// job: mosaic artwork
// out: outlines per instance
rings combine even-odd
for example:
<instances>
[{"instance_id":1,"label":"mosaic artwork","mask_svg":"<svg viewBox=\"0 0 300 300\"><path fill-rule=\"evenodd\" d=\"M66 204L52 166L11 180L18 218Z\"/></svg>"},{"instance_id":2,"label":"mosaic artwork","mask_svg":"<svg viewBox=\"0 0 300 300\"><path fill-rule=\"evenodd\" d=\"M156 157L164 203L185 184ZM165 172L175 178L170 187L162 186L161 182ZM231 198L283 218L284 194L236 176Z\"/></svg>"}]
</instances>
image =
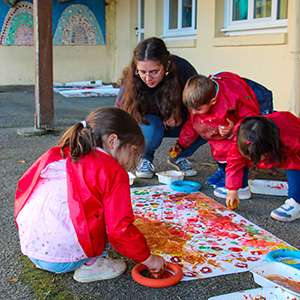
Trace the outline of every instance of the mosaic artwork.
<instances>
[{"instance_id":1,"label":"mosaic artwork","mask_svg":"<svg viewBox=\"0 0 300 300\"><path fill-rule=\"evenodd\" d=\"M87 6L76 4L74 5L70 5L62 14L59 21L54 37L54 44L69 45L84 45L86 44L91 45L104 44L104 39L100 29L100 27L94 15Z\"/></svg>"},{"instance_id":2,"label":"mosaic artwork","mask_svg":"<svg viewBox=\"0 0 300 300\"><path fill-rule=\"evenodd\" d=\"M23 45L27 46L33 44L33 11L31 2L22 1L17 3L16 7L9 9L9 10L3 23L1 32L0 37L0 44L5 45Z\"/></svg>"},{"instance_id":3,"label":"mosaic artwork","mask_svg":"<svg viewBox=\"0 0 300 300\"><path fill-rule=\"evenodd\" d=\"M131 193L134 212L136 219L135 224L145 235L152 253L163 256L166 260L177 263L183 266L184 280L187 280L210 277L246 271L260 264L269 251L280 248L292 248L288 244L234 212L229 210L214 200L200 192L187 194L173 192L168 186L152 186L141 188L132 188Z\"/></svg>"},{"instance_id":4,"label":"mosaic artwork","mask_svg":"<svg viewBox=\"0 0 300 300\"><path fill-rule=\"evenodd\" d=\"M76 0L61 2L53 0L52 9L52 17L53 45L101 45L105 44L105 7L104 0ZM32 0L26 1L19 1L12 8L0 1L0 45L12 45L29 46L33 45L33 9Z\"/></svg>"}]
</instances>

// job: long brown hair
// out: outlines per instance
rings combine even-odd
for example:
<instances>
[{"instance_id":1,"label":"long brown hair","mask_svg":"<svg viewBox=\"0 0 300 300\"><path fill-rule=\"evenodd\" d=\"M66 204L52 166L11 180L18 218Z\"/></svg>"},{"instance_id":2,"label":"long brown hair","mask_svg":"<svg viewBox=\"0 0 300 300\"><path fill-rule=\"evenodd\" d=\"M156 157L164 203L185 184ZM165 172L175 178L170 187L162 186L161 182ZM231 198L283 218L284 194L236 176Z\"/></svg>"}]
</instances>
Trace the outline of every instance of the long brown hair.
<instances>
[{"instance_id":1,"label":"long brown hair","mask_svg":"<svg viewBox=\"0 0 300 300\"><path fill-rule=\"evenodd\" d=\"M134 50L131 63L123 72L121 83L124 87L124 95L123 93L121 108L125 110L139 122L143 122L144 115L148 113L149 109L154 105L158 108L158 112L163 120L166 120L175 114L178 114L180 108L182 89L179 82L173 56L169 53L163 40L153 37L140 42ZM137 70L136 65L138 61L145 61L150 60L158 62L164 66L165 76L159 84L152 89L145 84L137 74Z\"/></svg>"},{"instance_id":2,"label":"long brown hair","mask_svg":"<svg viewBox=\"0 0 300 300\"><path fill-rule=\"evenodd\" d=\"M144 147L144 138L141 130L137 122L125 111L117 108L108 107L106 108L100 108L90 113L85 120L87 126L85 126L84 122L80 122L72 126L68 129L66 131L58 141L58 146L61 147L62 153L64 149L68 147L70 150L71 156L74 161L78 160L81 156L86 154L98 147L103 147L103 137L112 134L116 134L120 142L119 148L129 144L138 146L141 153Z\"/></svg>"}]
</instances>

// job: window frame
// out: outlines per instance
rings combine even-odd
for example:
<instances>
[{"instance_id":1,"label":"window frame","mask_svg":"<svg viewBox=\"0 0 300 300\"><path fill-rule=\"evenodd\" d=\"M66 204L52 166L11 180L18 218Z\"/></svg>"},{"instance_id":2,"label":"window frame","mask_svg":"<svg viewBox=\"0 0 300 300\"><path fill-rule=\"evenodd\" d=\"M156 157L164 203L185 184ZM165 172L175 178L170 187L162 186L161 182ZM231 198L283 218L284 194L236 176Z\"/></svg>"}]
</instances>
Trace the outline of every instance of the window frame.
<instances>
[{"instance_id":1,"label":"window frame","mask_svg":"<svg viewBox=\"0 0 300 300\"><path fill-rule=\"evenodd\" d=\"M254 0L248 0L248 15L246 20L232 21L233 5L233 0L225 0L225 4L224 21L224 27L221 31L228 35L254 34L261 33L278 33L287 32L288 18L284 19L277 19L278 7L278 0L272 0L271 17L260 18L254 19Z\"/></svg>"},{"instance_id":2,"label":"window frame","mask_svg":"<svg viewBox=\"0 0 300 300\"><path fill-rule=\"evenodd\" d=\"M163 24L164 30L163 30L165 38L166 37L181 37L192 36L196 34L196 18L197 10L196 12L197 4L197 0L192 0L192 17L191 15L192 26L190 27L182 27L182 10L183 0L177 0L178 2L178 6L177 23L178 25L176 29L169 29L169 21L170 13L169 8L170 0L164 0L164 20Z\"/></svg>"}]
</instances>

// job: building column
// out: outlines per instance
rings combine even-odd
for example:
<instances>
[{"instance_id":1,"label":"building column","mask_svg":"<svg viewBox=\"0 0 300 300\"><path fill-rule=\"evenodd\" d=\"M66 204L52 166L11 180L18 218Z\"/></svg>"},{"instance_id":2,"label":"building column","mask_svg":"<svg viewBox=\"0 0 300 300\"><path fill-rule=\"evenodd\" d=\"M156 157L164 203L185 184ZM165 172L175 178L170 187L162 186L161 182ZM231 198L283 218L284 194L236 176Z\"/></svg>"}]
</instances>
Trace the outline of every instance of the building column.
<instances>
[{"instance_id":1,"label":"building column","mask_svg":"<svg viewBox=\"0 0 300 300\"><path fill-rule=\"evenodd\" d=\"M292 87L290 99L290 106L289 110L294 113L298 116L300 116L300 0L290 0L289 3L288 18L289 22L288 26L289 30L289 40L290 52L292 60Z\"/></svg>"}]
</instances>

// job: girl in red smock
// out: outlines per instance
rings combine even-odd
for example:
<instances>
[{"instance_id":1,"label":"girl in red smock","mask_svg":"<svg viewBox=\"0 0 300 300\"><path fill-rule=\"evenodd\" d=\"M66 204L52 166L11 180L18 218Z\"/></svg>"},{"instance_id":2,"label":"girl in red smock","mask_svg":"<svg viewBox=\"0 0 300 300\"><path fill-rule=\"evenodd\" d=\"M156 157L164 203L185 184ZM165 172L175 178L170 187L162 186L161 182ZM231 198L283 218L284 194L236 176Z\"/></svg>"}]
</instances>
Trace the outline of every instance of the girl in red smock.
<instances>
[{"instance_id":1,"label":"girl in red smock","mask_svg":"<svg viewBox=\"0 0 300 300\"><path fill-rule=\"evenodd\" d=\"M109 243L119 253L138 262L141 262L154 272L159 272L163 267L164 261L160 256L151 255L149 248L143 235L133 224L134 218L131 202L128 173L125 169L133 168L143 150L144 140L142 133L136 121L126 112L117 108L101 108L89 114L85 121L79 122L68 129L61 138L57 146L52 148L42 155L26 172L18 182L15 201L15 219L19 232L22 253L27 256L37 267L51 272L60 273L74 271L74 279L81 282L88 282L116 277L125 271L126 265L122 259L111 259L104 255L106 243Z\"/></svg>"},{"instance_id":2,"label":"girl in red smock","mask_svg":"<svg viewBox=\"0 0 300 300\"><path fill-rule=\"evenodd\" d=\"M300 218L300 123L300 119L289 112L276 112L269 115L245 118L237 127L237 133L234 143L227 160L226 175L226 186L228 191L226 203L229 208L234 208L238 207L239 201L237 191L242 184L243 171L244 167L254 165L259 168L269 169L270 168L280 168L286 171L288 186L288 199L278 208L271 212L271 217L279 221L288 222Z\"/></svg>"}]
</instances>

